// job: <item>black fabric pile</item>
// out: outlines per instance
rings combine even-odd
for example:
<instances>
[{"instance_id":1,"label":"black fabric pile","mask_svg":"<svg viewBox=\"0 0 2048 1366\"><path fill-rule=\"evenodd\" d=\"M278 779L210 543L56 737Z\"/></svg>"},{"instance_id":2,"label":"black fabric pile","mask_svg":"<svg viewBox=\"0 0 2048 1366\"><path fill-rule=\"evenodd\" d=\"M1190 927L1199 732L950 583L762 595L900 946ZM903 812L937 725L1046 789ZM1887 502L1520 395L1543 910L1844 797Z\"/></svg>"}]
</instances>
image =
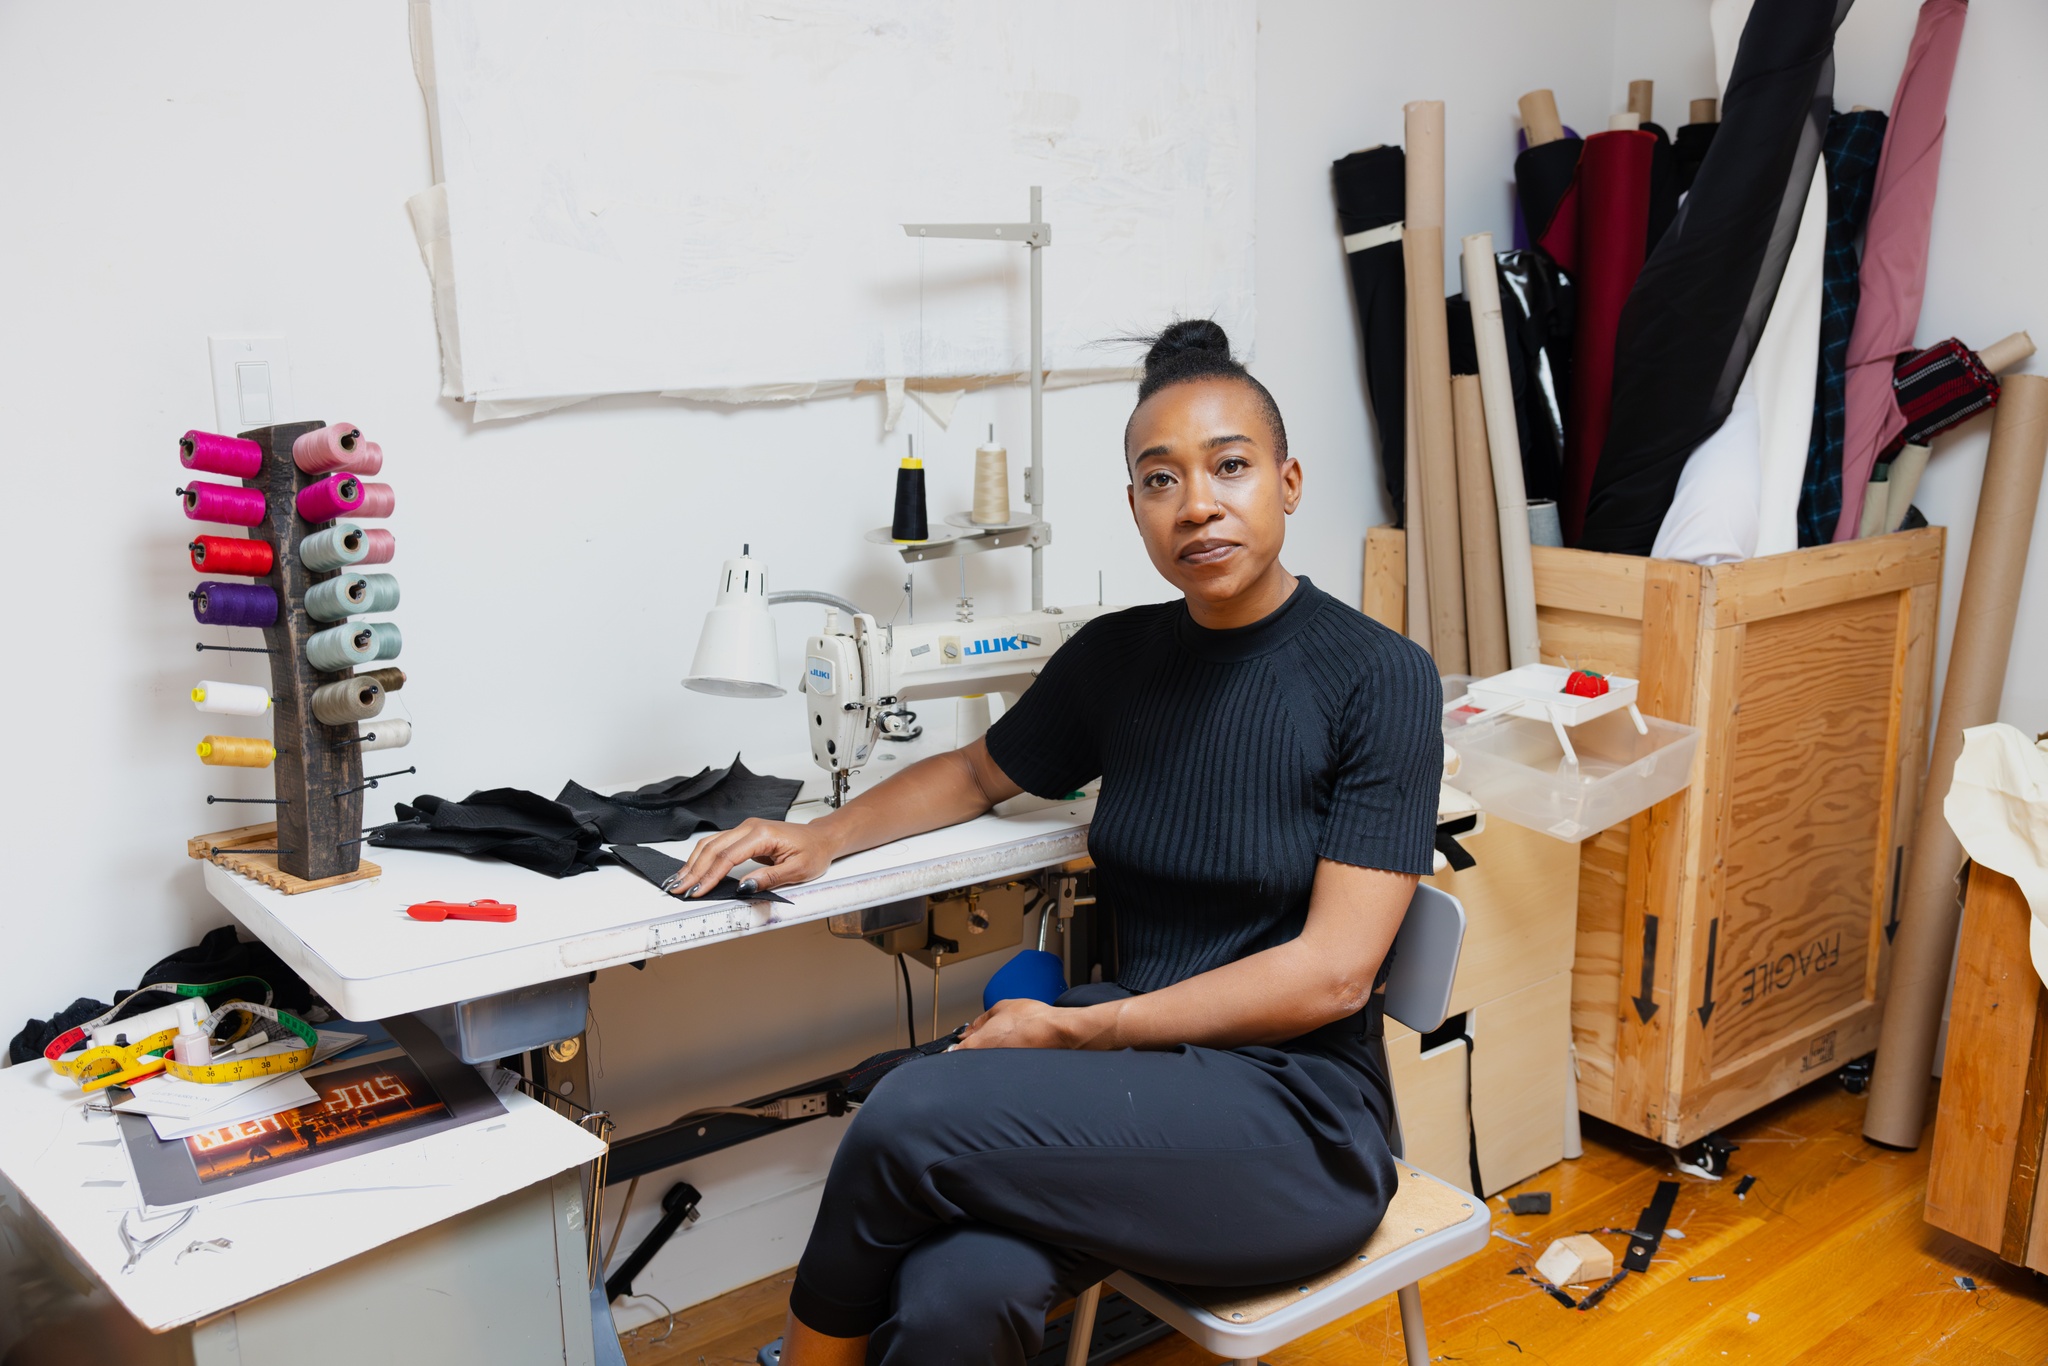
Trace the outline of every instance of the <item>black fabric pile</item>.
<instances>
[{"instance_id":1,"label":"black fabric pile","mask_svg":"<svg viewBox=\"0 0 2048 1366\"><path fill-rule=\"evenodd\" d=\"M426 794L396 808L398 820L373 829L368 842L380 847L438 851L498 859L556 878L576 875L610 862L605 845L636 845L681 840L701 831L730 829L748 818L783 819L801 787L800 781L753 774L736 758L730 766L604 796L571 781L553 801L526 790L504 788L477 791L459 802Z\"/></svg>"},{"instance_id":2,"label":"black fabric pile","mask_svg":"<svg viewBox=\"0 0 2048 1366\"><path fill-rule=\"evenodd\" d=\"M263 979L271 987L273 1004L302 1016L312 1010L315 999L306 982L268 947L258 942L241 942L233 925L219 927L206 934L198 945L180 950L142 972L137 987L157 983L202 984L247 976ZM137 992L132 988L115 992L112 1003L81 997L47 1020L30 1019L9 1043L9 1061L17 1065L40 1057L51 1042L60 1035L124 1002L136 1013L170 1004L176 999L171 993L147 992L141 1000L129 1001Z\"/></svg>"},{"instance_id":3,"label":"black fabric pile","mask_svg":"<svg viewBox=\"0 0 2048 1366\"><path fill-rule=\"evenodd\" d=\"M1347 253L1373 418L1378 435L1384 483L1397 520L1405 514L1405 283L1403 246L1397 233L1386 243ZM1381 146L1348 155L1332 164L1332 175L1340 233L1349 236L1401 225L1405 210L1405 155L1400 147Z\"/></svg>"}]
</instances>

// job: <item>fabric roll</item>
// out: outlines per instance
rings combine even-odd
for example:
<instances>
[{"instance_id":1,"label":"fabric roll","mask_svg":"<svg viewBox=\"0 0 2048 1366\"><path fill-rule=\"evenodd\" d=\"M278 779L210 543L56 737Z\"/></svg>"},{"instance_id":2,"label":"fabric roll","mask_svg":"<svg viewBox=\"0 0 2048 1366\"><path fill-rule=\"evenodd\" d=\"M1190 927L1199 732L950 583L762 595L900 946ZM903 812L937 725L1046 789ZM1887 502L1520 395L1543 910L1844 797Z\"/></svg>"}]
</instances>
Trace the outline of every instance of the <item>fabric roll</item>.
<instances>
[{"instance_id":1,"label":"fabric roll","mask_svg":"<svg viewBox=\"0 0 2048 1366\"><path fill-rule=\"evenodd\" d=\"M1746 382L1739 390L1727 418L1694 452L1681 471L1670 509L1660 525L1650 553L1653 557L1703 564L1728 563L1750 558L1757 554L1761 472L1757 456L1761 437L1756 387Z\"/></svg>"},{"instance_id":2,"label":"fabric roll","mask_svg":"<svg viewBox=\"0 0 2048 1366\"><path fill-rule=\"evenodd\" d=\"M1861 297L1847 353L1841 510L1831 537L1838 542L1853 538L1860 524L1863 490L1878 459L1895 443L1904 426L1890 386L1895 356L1913 347L1924 291L1930 228L1946 122L1946 108L1968 5L1962 0L1924 0L1897 90L1878 166L1861 266Z\"/></svg>"},{"instance_id":3,"label":"fabric roll","mask_svg":"<svg viewBox=\"0 0 2048 1366\"><path fill-rule=\"evenodd\" d=\"M1405 285L1400 231L1404 213L1404 153L1399 147L1382 146L1350 154L1332 164L1333 189L1361 337L1366 386L1379 443L1381 471L1394 517L1401 519L1405 505L1404 416L1405 352Z\"/></svg>"},{"instance_id":4,"label":"fabric roll","mask_svg":"<svg viewBox=\"0 0 2048 1366\"><path fill-rule=\"evenodd\" d=\"M1570 277L1540 251L1529 249L1496 254L1497 273L1526 496L1555 502L1561 491L1568 415L1572 344L1576 313L1576 288Z\"/></svg>"},{"instance_id":5,"label":"fabric roll","mask_svg":"<svg viewBox=\"0 0 2048 1366\"><path fill-rule=\"evenodd\" d=\"M1998 403L2001 382L1971 349L1953 337L1910 356L1900 358L1894 366L1893 389L1903 423L1900 444L1928 445L1934 437ZM1882 458L1891 458L1889 449Z\"/></svg>"},{"instance_id":6,"label":"fabric roll","mask_svg":"<svg viewBox=\"0 0 2048 1366\"><path fill-rule=\"evenodd\" d=\"M1673 138L1672 155L1675 188L1680 196L1690 192L1698 171L1719 128L1719 122L1706 123L1689 123L1679 128Z\"/></svg>"},{"instance_id":7,"label":"fabric roll","mask_svg":"<svg viewBox=\"0 0 2048 1366\"><path fill-rule=\"evenodd\" d=\"M1679 197L1678 176L1671 134L1656 122L1644 121L1639 130L1650 134L1657 140L1652 148L1646 241L1646 252L1653 249L1675 217Z\"/></svg>"},{"instance_id":8,"label":"fabric roll","mask_svg":"<svg viewBox=\"0 0 2048 1366\"><path fill-rule=\"evenodd\" d=\"M1577 545L1583 531L1588 500L1607 428L1615 367L1615 344L1622 311L1645 260L1654 135L1639 130L1598 133L1586 140L1575 185L1577 242L1565 243L1554 227L1539 242L1578 281L1578 311L1574 335L1571 404L1560 511L1567 545Z\"/></svg>"},{"instance_id":9,"label":"fabric roll","mask_svg":"<svg viewBox=\"0 0 2048 1366\"><path fill-rule=\"evenodd\" d=\"M1516 204L1531 243L1539 243L1556 228L1565 240L1576 241L1576 202L1573 192L1575 176L1584 142L1573 135L1523 150L1515 159Z\"/></svg>"},{"instance_id":10,"label":"fabric roll","mask_svg":"<svg viewBox=\"0 0 2048 1366\"><path fill-rule=\"evenodd\" d=\"M1833 36L1849 0L1783 0L1756 9L1743 27L1725 94L1721 127L1678 216L1641 273L1617 331L1611 416L1578 543L1585 549L1646 555L1668 511L1687 458L1727 417L1764 329L1804 215L1829 102L1816 92L1832 87Z\"/></svg>"},{"instance_id":11,"label":"fabric roll","mask_svg":"<svg viewBox=\"0 0 2048 1366\"><path fill-rule=\"evenodd\" d=\"M1808 184L1804 210L1779 289L1748 373L1757 386L1759 421L1759 526L1755 555L1786 553L1799 547L1798 512L1811 441L1814 398L1817 386L1828 197L1824 169L1816 161ZM1815 122L1815 142L1824 138L1824 126Z\"/></svg>"},{"instance_id":12,"label":"fabric roll","mask_svg":"<svg viewBox=\"0 0 2048 1366\"><path fill-rule=\"evenodd\" d=\"M1828 184L1829 212L1824 259L1820 342L1814 411L1798 517L1799 545L1812 546L1829 542L1841 505L1841 468L1843 437L1845 363L1859 298L1859 261L1856 245L1868 213L1887 117L1881 110L1858 110L1831 114L1823 151Z\"/></svg>"}]
</instances>

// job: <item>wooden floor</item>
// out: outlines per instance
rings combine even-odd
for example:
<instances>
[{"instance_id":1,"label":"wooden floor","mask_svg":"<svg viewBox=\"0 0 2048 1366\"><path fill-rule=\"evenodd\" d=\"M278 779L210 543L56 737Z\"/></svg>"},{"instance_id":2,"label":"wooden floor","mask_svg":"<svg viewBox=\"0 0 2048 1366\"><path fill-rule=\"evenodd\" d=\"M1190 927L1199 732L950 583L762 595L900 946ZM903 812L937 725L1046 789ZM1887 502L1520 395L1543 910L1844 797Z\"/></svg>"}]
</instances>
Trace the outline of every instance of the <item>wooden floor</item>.
<instances>
[{"instance_id":1,"label":"wooden floor","mask_svg":"<svg viewBox=\"0 0 2048 1366\"><path fill-rule=\"evenodd\" d=\"M1553 1214L1518 1218L1496 1197L1494 1228L1530 1246L1495 1237L1484 1252L1422 1283L1432 1361L1546 1363L1798 1362L1812 1366L1924 1363L2012 1366L2048 1362L2048 1283L1921 1221L1928 1148L1900 1154L1869 1145L1859 1136L1864 1098L1847 1095L1830 1079L1793 1095L1726 1131L1740 1146L1721 1182L1685 1177L1662 1251L1647 1274L1627 1276L1592 1312L1569 1311L1519 1276L1552 1237L1604 1227L1630 1228L1660 1179L1675 1176L1662 1147L1589 1121L1584 1154L1514 1189L1553 1191ZM622 1336L630 1366L753 1366L758 1347L780 1334L789 1281L785 1273L681 1313L665 1342L663 1320ZM1397 1311L1391 1298L1265 1358L1275 1366L1358 1366L1403 1360ZM1197 1366L1217 1359L1176 1337L1122 1358L1132 1366ZM1743 1174L1757 1177L1744 1199L1734 1187ZM1608 1237L1618 1259L1625 1240Z\"/></svg>"}]
</instances>

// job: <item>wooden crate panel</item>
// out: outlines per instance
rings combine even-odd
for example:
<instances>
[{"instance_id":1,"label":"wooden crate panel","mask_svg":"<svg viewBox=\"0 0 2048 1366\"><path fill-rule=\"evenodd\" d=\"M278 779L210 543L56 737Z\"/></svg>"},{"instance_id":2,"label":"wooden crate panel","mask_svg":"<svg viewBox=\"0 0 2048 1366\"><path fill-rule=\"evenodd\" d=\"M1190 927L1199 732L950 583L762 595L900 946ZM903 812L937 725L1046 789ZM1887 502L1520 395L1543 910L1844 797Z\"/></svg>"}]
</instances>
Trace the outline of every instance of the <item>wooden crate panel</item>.
<instances>
[{"instance_id":1,"label":"wooden crate panel","mask_svg":"<svg viewBox=\"0 0 2048 1366\"><path fill-rule=\"evenodd\" d=\"M1571 1018L1573 1042L1579 1056L1579 1104L1583 1111L1619 1124L1614 1112L1617 1042L1622 1004L1623 923L1629 860L1628 827L1618 825L1581 843Z\"/></svg>"},{"instance_id":2,"label":"wooden crate panel","mask_svg":"<svg viewBox=\"0 0 2048 1366\"><path fill-rule=\"evenodd\" d=\"M1641 624L1627 619L1558 608L1539 609L1540 654L1545 662L1639 678L1641 665Z\"/></svg>"},{"instance_id":3,"label":"wooden crate panel","mask_svg":"<svg viewBox=\"0 0 2048 1366\"><path fill-rule=\"evenodd\" d=\"M1449 1008L1457 1013L1571 969L1574 955L1574 925L1578 895L1579 847L1502 820L1489 819L1484 830L1461 840L1478 863L1463 872L1449 871L1426 879L1459 899L1467 911L1468 925Z\"/></svg>"},{"instance_id":4,"label":"wooden crate panel","mask_svg":"<svg viewBox=\"0 0 2048 1366\"><path fill-rule=\"evenodd\" d=\"M1894 749L1891 719L1900 617L1896 593L1751 622L1746 629L1736 687L1740 700L1728 762L1729 816L1723 854L1725 880L1714 950L1714 1013L1707 1034L1710 1070L1717 1073L1810 1032L1815 1022L1872 999L1870 961L1880 926L1879 869L1888 851Z\"/></svg>"},{"instance_id":5,"label":"wooden crate panel","mask_svg":"<svg viewBox=\"0 0 2048 1366\"><path fill-rule=\"evenodd\" d=\"M1489 1194L1528 1177L1562 1160L1568 1063L1563 1044L1570 1029L1572 982L1569 972L1561 972L1509 995L1474 1007L1467 1023L1475 1044L1472 1057L1473 1119L1477 1135L1480 1172Z\"/></svg>"}]
</instances>

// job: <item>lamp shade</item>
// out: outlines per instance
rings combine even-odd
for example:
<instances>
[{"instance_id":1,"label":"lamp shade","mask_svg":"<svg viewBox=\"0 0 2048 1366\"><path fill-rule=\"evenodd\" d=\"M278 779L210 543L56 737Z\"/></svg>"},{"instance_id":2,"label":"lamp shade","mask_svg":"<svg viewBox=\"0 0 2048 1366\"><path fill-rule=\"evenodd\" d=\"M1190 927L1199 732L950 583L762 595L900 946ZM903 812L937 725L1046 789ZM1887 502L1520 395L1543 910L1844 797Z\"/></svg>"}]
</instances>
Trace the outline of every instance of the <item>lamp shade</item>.
<instances>
[{"instance_id":1,"label":"lamp shade","mask_svg":"<svg viewBox=\"0 0 2048 1366\"><path fill-rule=\"evenodd\" d=\"M765 573L760 562L746 555L725 561L715 605L707 613L690 671L683 684L693 690L723 696L761 698L781 696L788 690L776 680L778 661L776 630L768 607Z\"/></svg>"}]
</instances>

